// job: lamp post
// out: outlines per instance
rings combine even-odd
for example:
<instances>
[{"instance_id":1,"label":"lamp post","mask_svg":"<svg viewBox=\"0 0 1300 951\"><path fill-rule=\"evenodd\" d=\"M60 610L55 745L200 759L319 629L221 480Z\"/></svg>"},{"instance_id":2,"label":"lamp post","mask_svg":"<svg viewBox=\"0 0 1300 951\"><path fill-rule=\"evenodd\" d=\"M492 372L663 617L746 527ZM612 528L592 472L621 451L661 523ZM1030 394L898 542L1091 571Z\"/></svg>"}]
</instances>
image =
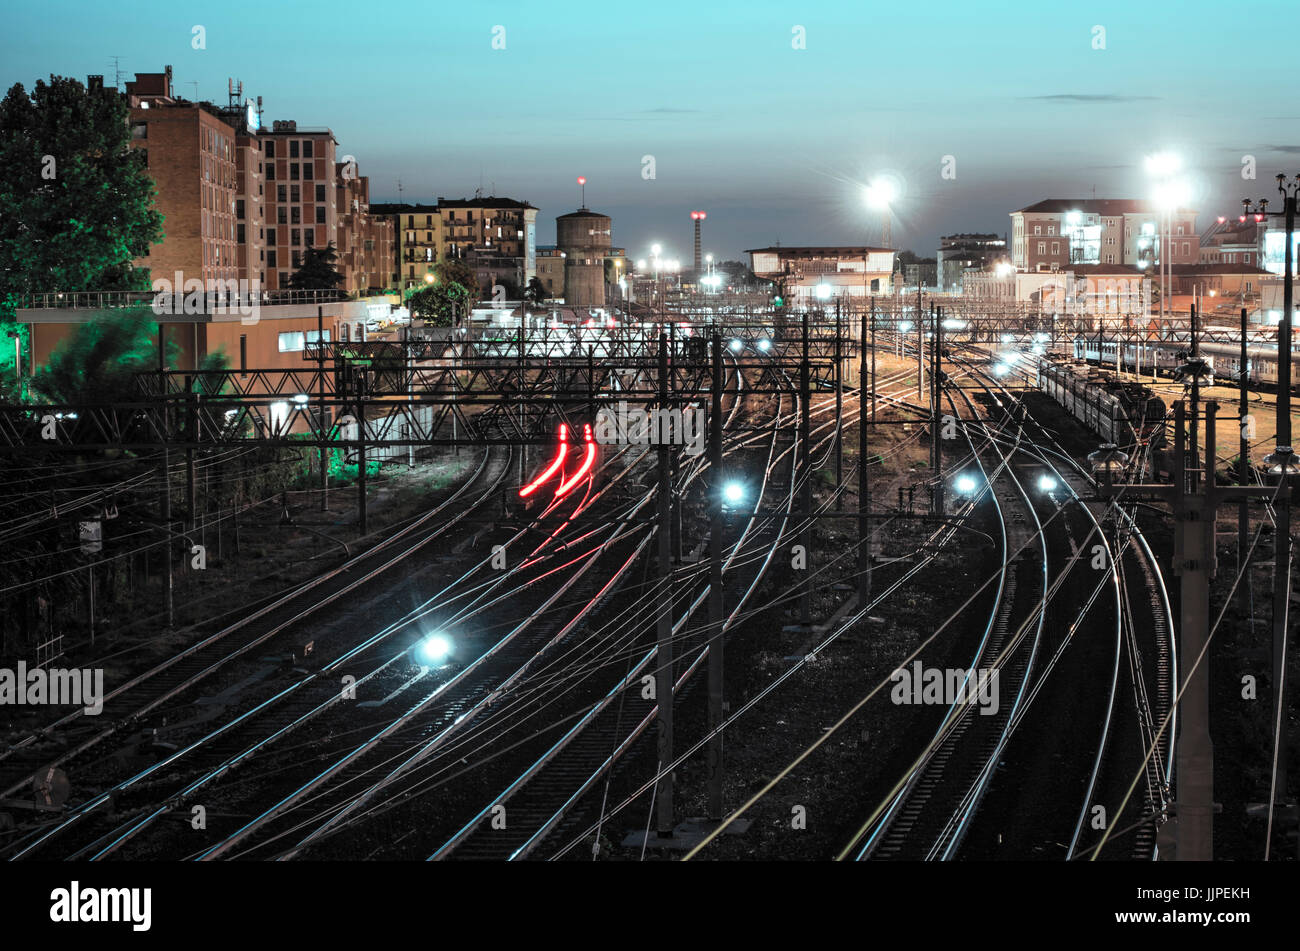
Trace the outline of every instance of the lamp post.
<instances>
[{"instance_id":1,"label":"lamp post","mask_svg":"<svg viewBox=\"0 0 1300 951\"><path fill-rule=\"evenodd\" d=\"M1278 173L1276 180L1283 203L1282 212L1269 212L1267 199L1262 199L1253 207L1249 199L1244 199L1242 221L1252 214L1258 223L1271 216L1283 218L1285 228L1283 308L1277 334L1276 450L1264 460L1282 484L1276 508L1277 518L1272 613L1272 669L1275 722L1284 725L1287 721L1284 715L1285 705L1283 670L1287 633L1287 619L1292 557L1290 506L1291 480L1298 466L1292 446L1291 407L1291 384L1292 327L1294 304L1294 235L1300 175L1289 177ZM1286 756L1279 757L1276 787L1284 797L1286 788Z\"/></svg>"}]
</instances>

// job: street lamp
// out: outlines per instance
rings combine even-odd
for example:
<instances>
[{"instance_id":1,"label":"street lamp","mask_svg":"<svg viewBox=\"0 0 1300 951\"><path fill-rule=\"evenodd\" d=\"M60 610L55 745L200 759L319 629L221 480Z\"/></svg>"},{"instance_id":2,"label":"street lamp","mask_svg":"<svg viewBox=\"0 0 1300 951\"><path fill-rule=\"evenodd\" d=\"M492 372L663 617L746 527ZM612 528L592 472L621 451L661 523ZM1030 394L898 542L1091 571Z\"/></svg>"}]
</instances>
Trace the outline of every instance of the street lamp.
<instances>
[{"instance_id":1,"label":"street lamp","mask_svg":"<svg viewBox=\"0 0 1300 951\"><path fill-rule=\"evenodd\" d=\"M882 216L881 235L882 245L886 248L892 247L891 221L892 212L891 206L899 196L898 186L889 178L884 176L877 176L866 187L864 191L864 198L870 207L880 212Z\"/></svg>"},{"instance_id":2,"label":"street lamp","mask_svg":"<svg viewBox=\"0 0 1300 951\"><path fill-rule=\"evenodd\" d=\"M1181 171L1183 164L1181 157L1171 152L1161 152L1147 156L1145 163L1147 173L1155 179L1153 199L1161 213L1162 228L1159 243L1160 291L1160 318L1163 324L1165 312L1165 299L1168 291L1166 275L1171 275L1172 258L1169 248L1172 238L1172 214L1189 200L1190 189L1186 181L1174 177Z\"/></svg>"}]
</instances>

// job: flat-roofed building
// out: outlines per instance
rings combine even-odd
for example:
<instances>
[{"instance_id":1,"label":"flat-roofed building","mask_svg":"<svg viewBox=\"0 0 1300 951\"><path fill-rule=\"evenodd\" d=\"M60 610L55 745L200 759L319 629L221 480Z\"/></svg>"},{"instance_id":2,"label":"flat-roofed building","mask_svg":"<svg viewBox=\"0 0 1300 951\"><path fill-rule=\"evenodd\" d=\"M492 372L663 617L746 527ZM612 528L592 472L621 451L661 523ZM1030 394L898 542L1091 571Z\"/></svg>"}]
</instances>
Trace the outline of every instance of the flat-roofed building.
<instances>
[{"instance_id":1,"label":"flat-roofed building","mask_svg":"<svg viewBox=\"0 0 1300 951\"><path fill-rule=\"evenodd\" d=\"M896 252L890 249L861 246L789 247L777 246L750 250L751 268L759 279L781 282L792 301L801 304L838 296L862 296L890 291Z\"/></svg>"}]
</instances>

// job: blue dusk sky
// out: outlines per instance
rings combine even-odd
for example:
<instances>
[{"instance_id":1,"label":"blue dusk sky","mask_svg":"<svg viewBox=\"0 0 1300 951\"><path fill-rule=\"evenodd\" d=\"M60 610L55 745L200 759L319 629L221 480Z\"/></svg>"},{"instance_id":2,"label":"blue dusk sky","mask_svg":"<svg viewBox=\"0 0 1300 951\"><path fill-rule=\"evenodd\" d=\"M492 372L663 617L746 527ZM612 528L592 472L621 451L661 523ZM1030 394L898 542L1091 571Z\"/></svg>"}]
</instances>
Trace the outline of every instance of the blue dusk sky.
<instances>
[{"instance_id":1,"label":"blue dusk sky","mask_svg":"<svg viewBox=\"0 0 1300 951\"><path fill-rule=\"evenodd\" d=\"M1046 197L1143 197L1151 190L1141 161L1148 151L1177 150L1186 164L1203 228L1218 214L1235 214L1240 198L1273 196L1273 174L1300 170L1300 106L1294 57L1264 50L1297 30L1296 7L1284 2L915 3L815 2L446 2L233 0L201 4L139 0L117 3L52 1L7 5L0 41L0 78L6 88L50 75L104 74L112 85L114 56L124 77L173 65L175 94L224 102L230 76L264 99L264 122L290 117L303 126L328 126L370 179L373 200L415 200L472 196L476 188L527 200L540 207L538 241L554 240L554 217L578 206L577 175L587 176L587 205L612 216L614 241L639 257L656 241L684 260L690 254L691 209L706 210L705 247L722 259L767 244L840 244L878 242L881 220L861 200L862 185L885 172L902 184L893 225L894 245L932 256L941 233L1009 230L1008 212ZM1245 155L1256 157L1259 179L1242 181ZM206 49L193 49L194 26L203 26ZM653 156L654 178L643 177L645 156ZM956 176L943 178L945 155Z\"/></svg>"}]
</instances>

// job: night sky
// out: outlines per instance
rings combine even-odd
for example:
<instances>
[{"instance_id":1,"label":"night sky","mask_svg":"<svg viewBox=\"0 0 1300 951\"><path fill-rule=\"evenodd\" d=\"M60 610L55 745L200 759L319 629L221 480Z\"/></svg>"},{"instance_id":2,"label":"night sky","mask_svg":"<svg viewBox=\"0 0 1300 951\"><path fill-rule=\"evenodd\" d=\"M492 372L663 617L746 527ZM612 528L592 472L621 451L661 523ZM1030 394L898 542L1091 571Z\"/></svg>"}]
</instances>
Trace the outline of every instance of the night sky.
<instances>
[{"instance_id":1,"label":"night sky","mask_svg":"<svg viewBox=\"0 0 1300 951\"><path fill-rule=\"evenodd\" d=\"M1286 2L915 3L635 2L242 2L202 4L133 0L125 4L54 2L7 5L0 40L0 78L6 86L56 74L113 78L113 55L126 78L172 64L177 95L225 102L227 77L243 80L245 95L264 96L264 121L292 117L302 126L329 126L371 179L372 201L396 200L399 176L406 201L470 196L478 186L540 206L538 242L554 241L554 216L578 206L577 174L588 176L587 202L614 217L614 241L639 257L656 240L681 259L690 257L691 209L706 209L705 248L724 258L766 244L860 243L879 240L879 217L860 200L861 184L885 170L907 182L893 223L895 246L933 255L940 233L1009 230L1008 212L1047 196L1143 197L1149 190L1141 162L1146 151L1180 151L1193 177L1202 229L1217 214L1235 214L1241 197L1274 197L1273 174L1300 170L1295 57L1278 51L1279 37L1296 35L1296 9ZM1258 180L1242 181L1241 160L1248 153L1258 160ZM944 155L955 157L956 180L939 176ZM206 28L206 50L191 48L195 24ZM806 50L791 49L795 25L806 30ZM654 155L656 178L642 178L644 155ZM505 50L493 50L493 28L505 27ZM1105 50L1093 50L1096 26L1105 27Z\"/></svg>"}]
</instances>

